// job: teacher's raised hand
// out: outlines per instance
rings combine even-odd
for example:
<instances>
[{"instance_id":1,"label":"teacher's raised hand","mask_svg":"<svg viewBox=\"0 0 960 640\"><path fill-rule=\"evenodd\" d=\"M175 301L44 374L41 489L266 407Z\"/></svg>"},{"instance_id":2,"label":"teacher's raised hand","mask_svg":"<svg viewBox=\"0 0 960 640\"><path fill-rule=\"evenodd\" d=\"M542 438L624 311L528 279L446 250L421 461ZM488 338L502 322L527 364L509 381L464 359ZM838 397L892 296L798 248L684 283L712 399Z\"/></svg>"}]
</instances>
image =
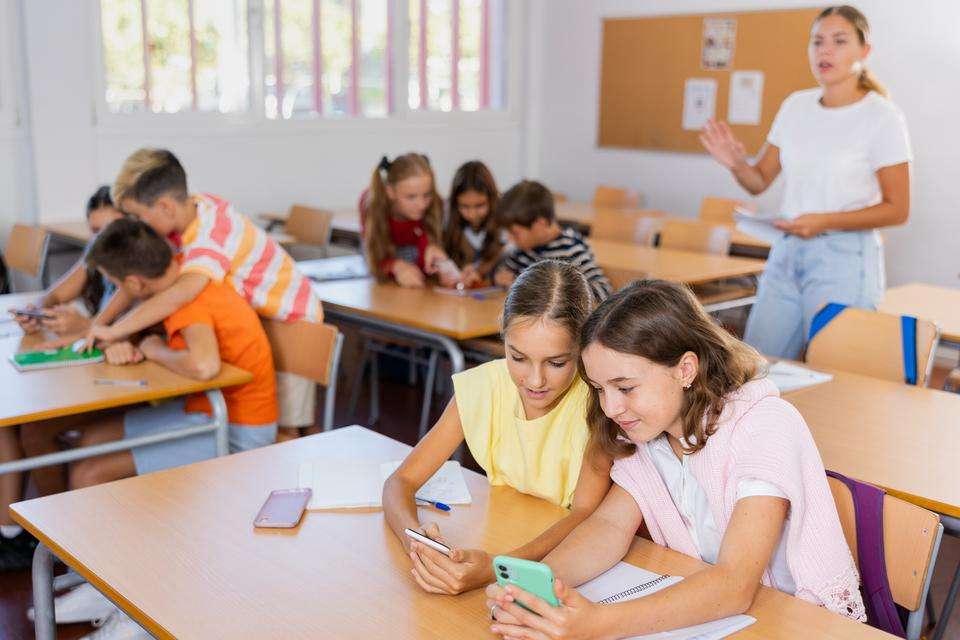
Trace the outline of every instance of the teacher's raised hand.
<instances>
[{"instance_id":1,"label":"teacher's raised hand","mask_svg":"<svg viewBox=\"0 0 960 640\"><path fill-rule=\"evenodd\" d=\"M741 167L747 163L747 153L744 146L734 135L728 124L711 118L701 131L699 138L705 149L721 164L731 170Z\"/></svg>"}]
</instances>

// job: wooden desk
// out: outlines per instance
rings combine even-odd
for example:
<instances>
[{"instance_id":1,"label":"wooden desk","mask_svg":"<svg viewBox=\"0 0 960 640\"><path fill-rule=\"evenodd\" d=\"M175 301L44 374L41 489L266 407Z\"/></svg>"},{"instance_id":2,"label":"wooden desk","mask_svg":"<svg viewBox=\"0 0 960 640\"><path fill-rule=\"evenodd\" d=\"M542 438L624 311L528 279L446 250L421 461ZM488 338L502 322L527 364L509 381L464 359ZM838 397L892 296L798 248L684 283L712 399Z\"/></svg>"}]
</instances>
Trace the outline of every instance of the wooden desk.
<instances>
[{"instance_id":1,"label":"wooden desk","mask_svg":"<svg viewBox=\"0 0 960 640\"><path fill-rule=\"evenodd\" d=\"M696 253L642 246L634 244L592 239L588 241L592 248L601 267L623 271L636 271L639 277L663 279L693 285L728 279L758 275L763 272L766 263L762 260Z\"/></svg>"},{"instance_id":2,"label":"wooden desk","mask_svg":"<svg viewBox=\"0 0 960 640\"><path fill-rule=\"evenodd\" d=\"M421 591L409 575L409 561L378 509L314 511L307 514L296 530L254 530L252 520L271 489L295 486L300 462L327 459L397 460L408 454L407 446L360 427L349 427L241 454L13 505L13 517L41 540L40 564L51 562L46 547L80 573L156 637L185 640L213 638L490 639L490 621L482 589L458 596L436 596ZM474 502L445 514L431 512L451 541L498 551L515 548L563 516L563 509L505 487L490 487L479 474L464 471ZM892 637L782 593L763 588L750 612L759 621L734 637L745 639L806 637L845 639ZM700 562L637 538L627 559L656 572L688 575L704 566Z\"/></svg>"},{"instance_id":3,"label":"wooden desk","mask_svg":"<svg viewBox=\"0 0 960 640\"><path fill-rule=\"evenodd\" d=\"M941 330L941 341L960 348L960 289L916 283L906 285L887 289L883 301L879 306L880 310L889 313L908 315L933 321L939 325Z\"/></svg>"},{"instance_id":4,"label":"wooden desk","mask_svg":"<svg viewBox=\"0 0 960 640\"><path fill-rule=\"evenodd\" d=\"M84 247L93 236L86 221L84 220L72 220L70 221L54 222L41 224L40 226L55 238L71 245Z\"/></svg>"},{"instance_id":5,"label":"wooden desk","mask_svg":"<svg viewBox=\"0 0 960 640\"><path fill-rule=\"evenodd\" d=\"M797 407L810 427L826 468L883 487L892 494L946 516L960 519L960 430L960 395L838 371L829 371L834 377L832 381L785 394L784 398Z\"/></svg>"},{"instance_id":6,"label":"wooden desk","mask_svg":"<svg viewBox=\"0 0 960 640\"><path fill-rule=\"evenodd\" d=\"M556 217L562 222L570 223L588 229L596 218L598 207L590 203L585 203L566 201L555 204ZM732 243L734 252L740 252L755 256L762 256L771 249L768 243L739 231L734 224L721 224L731 229L732 235ZM667 215L659 218L665 222L670 221L694 221L695 219L687 217L674 215ZM629 209L632 211L640 209Z\"/></svg>"}]
</instances>

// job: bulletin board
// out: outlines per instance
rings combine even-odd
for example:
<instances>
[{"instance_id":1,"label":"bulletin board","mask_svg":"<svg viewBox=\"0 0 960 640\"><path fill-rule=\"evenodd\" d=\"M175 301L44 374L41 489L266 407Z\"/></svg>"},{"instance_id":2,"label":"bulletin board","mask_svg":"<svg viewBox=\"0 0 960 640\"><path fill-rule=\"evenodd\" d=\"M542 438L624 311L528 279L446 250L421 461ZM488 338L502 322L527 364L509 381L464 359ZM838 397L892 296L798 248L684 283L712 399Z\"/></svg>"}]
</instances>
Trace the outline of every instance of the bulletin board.
<instances>
[{"instance_id":1,"label":"bulletin board","mask_svg":"<svg viewBox=\"0 0 960 640\"><path fill-rule=\"evenodd\" d=\"M752 156L761 149L780 104L791 92L816 86L807 58L807 48L813 21L821 9L810 9L606 19L603 24L598 146L607 147L704 152L696 130L684 130L684 103L689 81L710 85L709 79L715 80L715 116L727 120L732 72L762 71L762 91L759 95L759 124L731 124L733 130ZM716 43L718 30L734 25L729 40Z\"/></svg>"}]
</instances>

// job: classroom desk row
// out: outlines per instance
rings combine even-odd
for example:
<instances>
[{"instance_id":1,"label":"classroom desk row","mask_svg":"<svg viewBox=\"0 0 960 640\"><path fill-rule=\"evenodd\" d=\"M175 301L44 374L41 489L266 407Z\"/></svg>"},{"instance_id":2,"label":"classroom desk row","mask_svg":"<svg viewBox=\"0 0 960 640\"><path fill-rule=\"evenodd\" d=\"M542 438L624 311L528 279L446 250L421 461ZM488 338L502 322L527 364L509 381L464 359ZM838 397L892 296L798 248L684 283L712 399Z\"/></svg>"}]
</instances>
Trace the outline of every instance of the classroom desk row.
<instances>
[{"instance_id":1,"label":"classroom desk row","mask_svg":"<svg viewBox=\"0 0 960 640\"><path fill-rule=\"evenodd\" d=\"M185 640L217 637L379 639L490 638L490 619L482 589L457 596L436 596L419 590L409 573L409 561L378 509L311 511L294 530L256 530L251 522L270 490L295 486L300 463L328 459L379 462L402 459L411 448L357 425L229 457L16 504L10 509L16 519L42 542L35 566L35 598L52 600L49 568L52 551L156 637ZM524 543L563 516L563 509L507 487L491 487L481 475L464 470L474 502L445 514L431 512L448 538L468 547L506 550ZM851 640L893 637L764 586L748 613L758 621L733 637L745 640L808 637ZM636 537L625 560L657 573L685 576L704 568L701 562ZM47 638L52 621L37 622L38 638Z\"/></svg>"}]
</instances>

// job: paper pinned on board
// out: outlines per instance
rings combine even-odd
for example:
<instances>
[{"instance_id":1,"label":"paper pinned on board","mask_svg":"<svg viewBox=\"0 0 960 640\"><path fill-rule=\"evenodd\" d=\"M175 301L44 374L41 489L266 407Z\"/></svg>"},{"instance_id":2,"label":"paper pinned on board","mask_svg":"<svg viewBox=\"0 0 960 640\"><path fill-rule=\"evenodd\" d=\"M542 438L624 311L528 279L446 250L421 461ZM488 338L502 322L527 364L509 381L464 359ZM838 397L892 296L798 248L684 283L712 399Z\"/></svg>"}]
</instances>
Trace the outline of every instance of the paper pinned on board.
<instances>
[{"instance_id":1,"label":"paper pinned on board","mask_svg":"<svg viewBox=\"0 0 960 640\"><path fill-rule=\"evenodd\" d=\"M704 127L708 120L715 117L717 88L717 81L712 78L690 78L685 81L684 102L682 116L682 126L684 130L694 130L698 131Z\"/></svg>"},{"instance_id":2,"label":"paper pinned on board","mask_svg":"<svg viewBox=\"0 0 960 640\"><path fill-rule=\"evenodd\" d=\"M729 69L733 64L737 26L737 20L733 18L704 18L702 28L701 69Z\"/></svg>"},{"instance_id":3,"label":"paper pinned on board","mask_svg":"<svg viewBox=\"0 0 960 640\"><path fill-rule=\"evenodd\" d=\"M730 124L759 125L761 120L762 102L764 79L764 73L760 71L733 71L730 77L730 84L727 119Z\"/></svg>"},{"instance_id":4,"label":"paper pinned on board","mask_svg":"<svg viewBox=\"0 0 960 640\"><path fill-rule=\"evenodd\" d=\"M584 596L594 602L602 602L606 604L636 599L656 592L681 581L681 577L660 575L624 562L620 562L604 573L576 589ZM627 640L718 640L734 633L756 622L754 617L743 615L737 615L706 623L670 631L631 637Z\"/></svg>"}]
</instances>

